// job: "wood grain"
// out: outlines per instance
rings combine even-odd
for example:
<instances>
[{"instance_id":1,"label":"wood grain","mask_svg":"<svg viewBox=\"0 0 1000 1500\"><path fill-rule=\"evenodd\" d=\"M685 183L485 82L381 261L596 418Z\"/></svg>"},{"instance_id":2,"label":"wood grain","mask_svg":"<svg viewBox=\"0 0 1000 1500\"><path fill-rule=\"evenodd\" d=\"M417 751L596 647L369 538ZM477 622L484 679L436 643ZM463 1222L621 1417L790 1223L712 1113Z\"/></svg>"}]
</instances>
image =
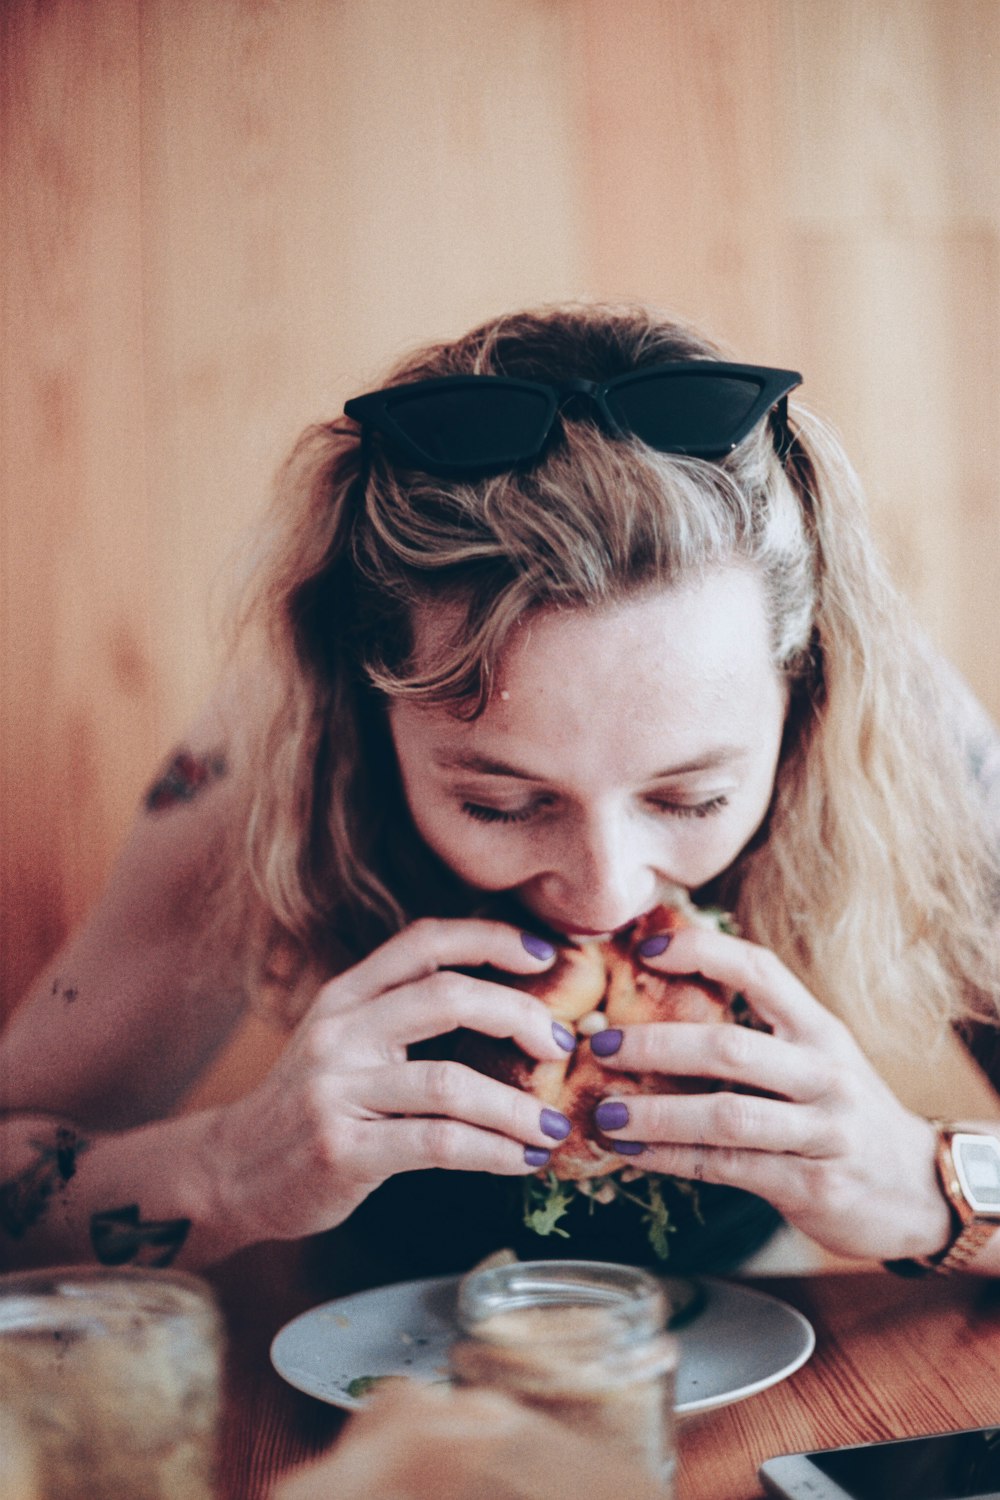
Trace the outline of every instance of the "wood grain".
<instances>
[{"instance_id":1,"label":"wood grain","mask_svg":"<svg viewBox=\"0 0 1000 1500\"><path fill-rule=\"evenodd\" d=\"M450 334L501 308L579 295L646 298L699 321L745 357L804 368L804 398L835 420L871 489L879 533L923 620L998 715L1000 528L994 437L1000 426L1000 7L992 0L714 0L476 0L141 0L7 0L0 8L0 211L2 215L0 431L0 925L0 1014L95 900L146 780L197 709L219 663L218 622L242 539L295 432L376 378L385 363L421 339Z\"/></svg>"},{"instance_id":2,"label":"wood grain","mask_svg":"<svg viewBox=\"0 0 1000 1500\"><path fill-rule=\"evenodd\" d=\"M881 1269L860 1266L856 1270L803 1277L755 1278L747 1284L796 1306L813 1323L817 1347L807 1363L791 1377L741 1402L683 1419L679 1424L677 1500L760 1500L759 1466L766 1458L784 1453L996 1423L996 1392L1000 1378L1000 1294L995 1285L972 1278L934 1278L918 1282L895 1279ZM337 1267L298 1257L292 1247L255 1247L215 1274L230 1329L230 1376L223 1447L223 1500L264 1500L271 1486L291 1469L330 1450L343 1427L343 1413L287 1388L271 1368L266 1353L274 1333L299 1311L351 1289L349 1282L337 1283Z\"/></svg>"},{"instance_id":3,"label":"wood grain","mask_svg":"<svg viewBox=\"0 0 1000 1500\"><path fill-rule=\"evenodd\" d=\"M767 1283L765 1287L804 1311L817 1333L817 1349L810 1361L789 1380L745 1402L681 1424L678 1500L754 1500L763 1493L755 1475L761 1461L777 1454L995 1423L996 1360L1000 1310L995 1291L979 1281L900 1282L879 1271Z\"/></svg>"}]
</instances>

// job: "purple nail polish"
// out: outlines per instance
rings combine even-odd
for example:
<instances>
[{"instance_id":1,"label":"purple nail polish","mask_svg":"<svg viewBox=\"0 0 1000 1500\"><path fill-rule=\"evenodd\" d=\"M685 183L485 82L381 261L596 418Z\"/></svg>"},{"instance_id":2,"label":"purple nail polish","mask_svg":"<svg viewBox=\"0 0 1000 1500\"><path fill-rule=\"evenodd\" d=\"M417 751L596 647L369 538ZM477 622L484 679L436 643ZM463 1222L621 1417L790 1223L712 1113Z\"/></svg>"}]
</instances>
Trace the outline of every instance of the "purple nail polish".
<instances>
[{"instance_id":1,"label":"purple nail polish","mask_svg":"<svg viewBox=\"0 0 1000 1500\"><path fill-rule=\"evenodd\" d=\"M640 942L637 947L637 951L642 958L652 958L661 955L671 943L671 934L656 934Z\"/></svg>"},{"instance_id":2,"label":"purple nail polish","mask_svg":"<svg viewBox=\"0 0 1000 1500\"><path fill-rule=\"evenodd\" d=\"M553 1109L546 1107L541 1110L540 1119L540 1127L543 1133L558 1141L565 1140L571 1129L571 1122L564 1115Z\"/></svg>"},{"instance_id":3,"label":"purple nail polish","mask_svg":"<svg viewBox=\"0 0 1000 1500\"><path fill-rule=\"evenodd\" d=\"M524 1159L527 1166L534 1168L541 1168L548 1164L551 1154L549 1150L527 1145L524 1149Z\"/></svg>"},{"instance_id":4,"label":"purple nail polish","mask_svg":"<svg viewBox=\"0 0 1000 1500\"><path fill-rule=\"evenodd\" d=\"M629 1112L627 1106L619 1101L604 1101L597 1106L594 1115L594 1120L599 1129L606 1130L614 1130L624 1128L629 1122Z\"/></svg>"},{"instance_id":5,"label":"purple nail polish","mask_svg":"<svg viewBox=\"0 0 1000 1500\"><path fill-rule=\"evenodd\" d=\"M539 936L528 932L521 932L521 944L531 956L542 961L548 961L555 957L556 949L552 944Z\"/></svg>"},{"instance_id":6,"label":"purple nail polish","mask_svg":"<svg viewBox=\"0 0 1000 1500\"><path fill-rule=\"evenodd\" d=\"M577 1044L576 1037L564 1026L559 1021L554 1021L551 1028L554 1039L561 1048L568 1052L575 1051Z\"/></svg>"},{"instance_id":7,"label":"purple nail polish","mask_svg":"<svg viewBox=\"0 0 1000 1500\"><path fill-rule=\"evenodd\" d=\"M636 1156L643 1153L646 1148L643 1143L631 1141L620 1141L616 1140L611 1143L613 1148L616 1153L626 1156Z\"/></svg>"},{"instance_id":8,"label":"purple nail polish","mask_svg":"<svg viewBox=\"0 0 1000 1500\"><path fill-rule=\"evenodd\" d=\"M617 1028L610 1028L597 1033L590 1038L591 1049L595 1055L602 1058L611 1056L619 1050L623 1039L623 1032Z\"/></svg>"}]
</instances>

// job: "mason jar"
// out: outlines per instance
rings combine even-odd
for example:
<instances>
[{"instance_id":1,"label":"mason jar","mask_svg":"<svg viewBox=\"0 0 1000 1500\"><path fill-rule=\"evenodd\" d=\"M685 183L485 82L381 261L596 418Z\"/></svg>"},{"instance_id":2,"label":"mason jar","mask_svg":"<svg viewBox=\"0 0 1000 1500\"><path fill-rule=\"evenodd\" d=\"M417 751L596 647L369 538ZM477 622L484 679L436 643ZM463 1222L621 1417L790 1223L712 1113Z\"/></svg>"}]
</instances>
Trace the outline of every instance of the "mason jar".
<instances>
[{"instance_id":1,"label":"mason jar","mask_svg":"<svg viewBox=\"0 0 1000 1500\"><path fill-rule=\"evenodd\" d=\"M223 1337L221 1318L209 1288L198 1277L167 1270L93 1268L85 1266L0 1275L0 1407L15 1432L24 1473L23 1492L37 1500L92 1500L96 1496L127 1500L212 1500L216 1490Z\"/></svg>"},{"instance_id":2,"label":"mason jar","mask_svg":"<svg viewBox=\"0 0 1000 1500\"><path fill-rule=\"evenodd\" d=\"M457 1314L460 1334L451 1352L452 1374L459 1383L497 1388L607 1446L612 1444L656 1480L665 1497L671 1497L675 1464L674 1396L679 1346L666 1329L668 1301L659 1283L649 1273L626 1265L568 1260L510 1263L471 1273L460 1285Z\"/></svg>"}]
</instances>

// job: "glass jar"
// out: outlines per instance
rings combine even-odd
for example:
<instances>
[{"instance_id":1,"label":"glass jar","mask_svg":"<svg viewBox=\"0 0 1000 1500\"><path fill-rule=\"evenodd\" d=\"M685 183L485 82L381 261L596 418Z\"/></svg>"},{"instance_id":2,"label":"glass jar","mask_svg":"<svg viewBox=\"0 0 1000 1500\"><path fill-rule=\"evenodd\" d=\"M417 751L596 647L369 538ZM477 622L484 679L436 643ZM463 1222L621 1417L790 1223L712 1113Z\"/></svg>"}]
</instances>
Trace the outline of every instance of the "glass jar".
<instances>
[{"instance_id":1,"label":"glass jar","mask_svg":"<svg viewBox=\"0 0 1000 1500\"><path fill-rule=\"evenodd\" d=\"M135 1500L209 1500L215 1495L222 1344L222 1321L207 1285L198 1278L174 1271L72 1267L0 1276L0 1407L16 1429L26 1471L32 1472L30 1494L40 1500L92 1500L95 1495Z\"/></svg>"},{"instance_id":2,"label":"glass jar","mask_svg":"<svg viewBox=\"0 0 1000 1500\"><path fill-rule=\"evenodd\" d=\"M668 1300L655 1278L639 1269L607 1262L543 1261L505 1264L469 1274L460 1286L457 1314L461 1335L451 1353L452 1372L459 1382L497 1388L606 1445L612 1443L657 1481L666 1497L671 1495L675 1460L673 1411L678 1345L666 1331Z\"/></svg>"}]
</instances>

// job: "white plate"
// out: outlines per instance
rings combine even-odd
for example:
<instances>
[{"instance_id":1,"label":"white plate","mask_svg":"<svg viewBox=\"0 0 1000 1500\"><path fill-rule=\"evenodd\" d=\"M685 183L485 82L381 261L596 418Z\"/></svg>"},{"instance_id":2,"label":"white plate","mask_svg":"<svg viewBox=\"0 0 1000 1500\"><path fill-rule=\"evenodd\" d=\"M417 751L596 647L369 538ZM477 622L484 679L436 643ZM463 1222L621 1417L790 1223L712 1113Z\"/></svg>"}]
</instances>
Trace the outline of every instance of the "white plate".
<instances>
[{"instance_id":1,"label":"white plate","mask_svg":"<svg viewBox=\"0 0 1000 1500\"><path fill-rule=\"evenodd\" d=\"M379 1288L330 1301L295 1318L276 1335L271 1347L271 1360L278 1373L293 1387L335 1406L355 1410L364 1404L363 1398L347 1394L349 1383L361 1376L402 1375L425 1381L447 1380L449 1348L455 1334L454 1310L459 1280L457 1276L416 1281ZM705 1411L744 1399L787 1378L807 1361L816 1343L813 1328L801 1313L774 1297L739 1284L704 1277L705 1305L677 1335L682 1345L674 1409L682 1415Z\"/></svg>"}]
</instances>

